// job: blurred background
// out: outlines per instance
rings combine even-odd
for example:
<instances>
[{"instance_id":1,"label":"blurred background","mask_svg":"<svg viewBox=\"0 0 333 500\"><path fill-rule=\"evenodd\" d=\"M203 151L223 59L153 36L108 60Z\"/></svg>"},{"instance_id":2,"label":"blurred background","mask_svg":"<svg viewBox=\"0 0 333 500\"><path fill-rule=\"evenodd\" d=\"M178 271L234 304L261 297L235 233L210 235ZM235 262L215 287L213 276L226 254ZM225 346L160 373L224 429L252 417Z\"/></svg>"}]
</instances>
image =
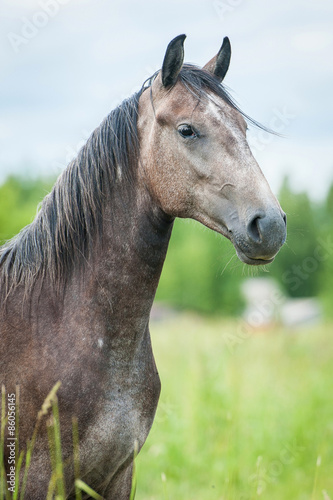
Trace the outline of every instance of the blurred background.
<instances>
[{"instance_id":1,"label":"blurred background","mask_svg":"<svg viewBox=\"0 0 333 500\"><path fill-rule=\"evenodd\" d=\"M223 37L228 35L232 45L232 60L225 82L244 112L284 136L278 137L254 128L248 132L252 150L288 217L288 240L272 265L253 271L238 261L231 243L192 221L176 221L153 312L151 330L163 388L156 422L138 461L139 481L137 498L237 499L242 498L298 499L333 498L333 426L332 395L333 257L333 63L333 4L325 0L270 3L259 0L202 0L157 2L69 0L2 0L0 59L0 242L10 238L33 219L40 201L101 120L124 99L140 88L141 84L161 66L167 44L175 35L186 33L185 60L203 66L220 48Z\"/></svg>"}]
</instances>

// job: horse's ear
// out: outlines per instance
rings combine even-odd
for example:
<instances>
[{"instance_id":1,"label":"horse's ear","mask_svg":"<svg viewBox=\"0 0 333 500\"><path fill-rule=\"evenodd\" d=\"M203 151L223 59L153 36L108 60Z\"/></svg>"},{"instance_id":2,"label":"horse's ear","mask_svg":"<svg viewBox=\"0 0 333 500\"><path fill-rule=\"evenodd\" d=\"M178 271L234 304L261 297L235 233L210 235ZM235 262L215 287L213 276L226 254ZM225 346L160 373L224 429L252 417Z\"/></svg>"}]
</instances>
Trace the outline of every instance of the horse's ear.
<instances>
[{"instance_id":1,"label":"horse's ear","mask_svg":"<svg viewBox=\"0 0 333 500\"><path fill-rule=\"evenodd\" d=\"M231 47L230 42L228 37L225 37L223 41L222 45L217 55L210 60L203 68L204 70L208 71L218 78L221 83L224 78L229 68L231 53Z\"/></svg>"},{"instance_id":2,"label":"horse's ear","mask_svg":"<svg viewBox=\"0 0 333 500\"><path fill-rule=\"evenodd\" d=\"M182 66L184 58L184 50L183 46L186 35L179 35L171 41L168 45L164 59L162 67L162 81L164 88L172 85L176 82L177 78Z\"/></svg>"}]
</instances>

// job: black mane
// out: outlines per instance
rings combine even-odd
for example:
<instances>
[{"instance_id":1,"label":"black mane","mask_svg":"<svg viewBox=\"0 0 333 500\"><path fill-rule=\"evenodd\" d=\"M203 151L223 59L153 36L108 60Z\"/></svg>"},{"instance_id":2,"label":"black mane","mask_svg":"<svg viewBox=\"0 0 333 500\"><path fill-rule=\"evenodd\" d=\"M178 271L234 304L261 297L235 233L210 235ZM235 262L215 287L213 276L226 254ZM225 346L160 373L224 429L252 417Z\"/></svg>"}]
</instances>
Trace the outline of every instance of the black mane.
<instances>
[{"instance_id":1,"label":"black mane","mask_svg":"<svg viewBox=\"0 0 333 500\"><path fill-rule=\"evenodd\" d=\"M67 276L76 261L86 257L92 247L96 233L101 233L103 216L104 198L111 194L120 177L131 179L134 171L133 164L138 152L137 119L140 91L124 101L106 117L100 125L92 134L78 154L77 158L73 160L59 177L50 193L45 197L33 222L21 230L16 236L0 247L0 272L1 282L0 295L3 300L13 288L24 282L27 289L31 287L38 276L48 274L54 284L63 276Z\"/></svg>"}]
</instances>

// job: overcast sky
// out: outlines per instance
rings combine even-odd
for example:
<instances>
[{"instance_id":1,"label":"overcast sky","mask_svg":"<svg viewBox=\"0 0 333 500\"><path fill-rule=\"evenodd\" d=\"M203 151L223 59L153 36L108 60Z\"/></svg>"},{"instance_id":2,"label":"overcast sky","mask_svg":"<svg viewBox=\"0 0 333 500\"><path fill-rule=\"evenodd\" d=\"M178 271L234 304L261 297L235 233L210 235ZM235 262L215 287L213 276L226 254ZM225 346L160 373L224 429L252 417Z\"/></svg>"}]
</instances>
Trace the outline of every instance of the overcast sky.
<instances>
[{"instance_id":1,"label":"overcast sky","mask_svg":"<svg viewBox=\"0 0 333 500\"><path fill-rule=\"evenodd\" d=\"M274 191L278 190L284 175L289 173L293 186L298 190L307 189L316 199L322 196L333 179L333 2L326 0L291 0L287 2L269 2L262 0L190 0L161 2L124 0L1 0L0 31L0 183L10 172L23 172L53 174L60 173L91 132L116 105L140 87L143 81L161 66L167 44L176 35L186 33L185 60L203 66L218 50L225 35L229 36L232 46L232 61L225 82L245 112L284 135L282 139L253 130L250 139L256 156Z\"/></svg>"}]
</instances>

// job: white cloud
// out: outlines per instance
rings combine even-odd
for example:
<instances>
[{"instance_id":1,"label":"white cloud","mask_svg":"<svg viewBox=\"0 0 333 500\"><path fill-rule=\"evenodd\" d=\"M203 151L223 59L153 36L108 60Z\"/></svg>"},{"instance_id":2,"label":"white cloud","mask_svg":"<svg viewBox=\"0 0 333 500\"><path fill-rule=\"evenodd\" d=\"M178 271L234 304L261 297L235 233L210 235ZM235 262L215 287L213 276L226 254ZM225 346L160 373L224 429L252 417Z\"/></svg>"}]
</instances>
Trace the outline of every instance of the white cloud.
<instances>
[{"instance_id":1,"label":"white cloud","mask_svg":"<svg viewBox=\"0 0 333 500\"><path fill-rule=\"evenodd\" d=\"M22 16L32 20L34 13L41 8L41 0L3 0L1 24L2 42L0 46L2 118L0 125L1 154L0 173L10 172L14 164L24 164L25 159L46 171L54 161L62 161L66 148L80 141L82 130L92 130L110 110L111 106L132 92L161 64L166 46L172 37L184 32L188 35L185 46L186 61L203 64L216 53L225 35L229 35L232 45L232 61L226 83L236 90L236 96L248 113L268 125L274 109L285 107L297 116L286 132L294 137L287 147L272 141L261 154L261 160L269 167L269 174L277 185L288 163L295 179L299 179L312 190L320 191L319 182L327 183L332 168L333 102L331 98L333 83L333 68L330 64L333 40L331 27L333 19L333 3L322 0L295 0L287 5L259 0L230 2L233 7L222 20L212 1L198 0L181 2L174 0L166 2L119 0L94 2L90 0L61 0L64 5L55 16L15 54L8 41L7 32L21 33ZM316 176L312 183L311 174L320 168L323 175ZM228 0L224 0L219 4L228 4ZM305 164L308 174L304 175Z\"/></svg>"}]
</instances>

